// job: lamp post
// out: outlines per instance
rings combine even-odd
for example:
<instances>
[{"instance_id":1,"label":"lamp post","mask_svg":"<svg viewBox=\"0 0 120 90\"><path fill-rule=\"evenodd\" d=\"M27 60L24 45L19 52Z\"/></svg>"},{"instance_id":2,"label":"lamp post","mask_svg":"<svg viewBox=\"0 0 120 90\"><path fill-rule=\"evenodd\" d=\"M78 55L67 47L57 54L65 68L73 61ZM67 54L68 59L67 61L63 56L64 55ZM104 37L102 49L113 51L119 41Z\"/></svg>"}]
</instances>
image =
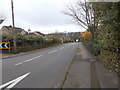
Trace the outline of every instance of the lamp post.
<instances>
[{"instance_id":1,"label":"lamp post","mask_svg":"<svg viewBox=\"0 0 120 90\"><path fill-rule=\"evenodd\" d=\"M11 4L12 14L12 18L13 30L13 41L14 49L14 53L17 53L17 49L16 46L17 48L16 41L16 32L15 28L14 15L14 11L13 0L11 0Z\"/></svg>"}]
</instances>

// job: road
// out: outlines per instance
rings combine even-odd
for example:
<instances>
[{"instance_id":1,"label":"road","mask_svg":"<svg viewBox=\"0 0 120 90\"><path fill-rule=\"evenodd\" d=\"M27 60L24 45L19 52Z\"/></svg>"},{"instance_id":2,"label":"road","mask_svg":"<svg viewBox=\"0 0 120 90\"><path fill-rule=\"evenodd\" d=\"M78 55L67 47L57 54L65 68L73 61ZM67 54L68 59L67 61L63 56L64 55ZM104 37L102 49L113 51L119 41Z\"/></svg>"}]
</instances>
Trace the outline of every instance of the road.
<instances>
[{"instance_id":1,"label":"road","mask_svg":"<svg viewBox=\"0 0 120 90\"><path fill-rule=\"evenodd\" d=\"M60 86L61 85L71 61L75 54L78 43L70 43L68 44L64 44L54 47L46 49L41 50L36 52L27 54L25 55L21 55L16 57L4 59L2 61L2 76L3 74L2 80L3 78L2 83L3 85L0 86L1 88L5 87L10 88L55 88Z\"/></svg>"}]
</instances>

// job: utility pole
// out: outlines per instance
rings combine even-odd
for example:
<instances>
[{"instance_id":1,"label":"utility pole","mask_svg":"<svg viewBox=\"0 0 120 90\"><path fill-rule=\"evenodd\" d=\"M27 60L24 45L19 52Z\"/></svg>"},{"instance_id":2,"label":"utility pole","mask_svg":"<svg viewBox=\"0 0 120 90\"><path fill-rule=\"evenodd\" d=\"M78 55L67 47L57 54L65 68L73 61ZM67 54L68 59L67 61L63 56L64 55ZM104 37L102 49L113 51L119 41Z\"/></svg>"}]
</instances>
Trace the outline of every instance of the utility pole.
<instances>
[{"instance_id":1,"label":"utility pole","mask_svg":"<svg viewBox=\"0 0 120 90\"><path fill-rule=\"evenodd\" d=\"M17 53L17 49L16 40L16 32L15 28L14 15L14 11L13 0L11 0L11 4L12 12L12 18L13 30L13 41L14 49L14 53Z\"/></svg>"}]
</instances>

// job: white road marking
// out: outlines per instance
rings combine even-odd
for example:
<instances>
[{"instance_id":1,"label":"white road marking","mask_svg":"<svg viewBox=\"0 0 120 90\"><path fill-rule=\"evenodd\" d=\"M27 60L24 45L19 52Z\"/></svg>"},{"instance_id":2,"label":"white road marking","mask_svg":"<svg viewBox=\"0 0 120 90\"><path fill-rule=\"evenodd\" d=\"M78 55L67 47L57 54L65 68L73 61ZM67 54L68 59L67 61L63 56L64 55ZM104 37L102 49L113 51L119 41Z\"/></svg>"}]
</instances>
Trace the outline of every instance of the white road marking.
<instances>
[{"instance_id":1,"label":"white road marking","mask_svg":"<svg viewBox=\"0 0 120 90\"><path fill-rule=\"evenodd\" d=\"M7 58L9 56L3 56L3 58Z\"/></svg>"},{"instance_id":2,"label":"white road marking","mask_svg":"<svg viewBox=\"0 0 120 90\"><path fill-rule=\"evenodd\" d=\"M59 49L64 49L64 47L63 47Z\"/></svg>"},{"instance_id":3,"label":"white road marking","mask_svg":"<svg viewBox=\"0 0 120 90\"><path fill-rule=\"evenodd\" d=\"M40 57L44 55L41 55L39 56L26 60L16 64L14 65L19 65L24 63L27 62L31 61Z\"/></svg>"},{"instance_id":4,"label":"white road marking","mask_svg":"<svg viewBox=\"0 0 120 90\"><path fill-rule=\"evenodd\" d=\"M57 49L49 52L47 53L49 54L53 53L57 51Z\"/></svg>"},{"instance_id":5,"label":"white road marking","mask_svg":"<svg viewBox=\"0 0 120 90\"><path fill-rule=\"evenodd\" d=\"M22 64L24 62L19 63L15 64L16 66Z\"/></svg>"},{"instance_id":6,"label":"white road marking","mask_svg":"<svg viewBox=\"0 0 120 90\"><path fill-rule=\"evenodd\" d=\"M23 79L29 75L30 73L31 72L28 73L23 75L15 79L4 84L0 86L0 89L5 88L5 87L11 89L9 88L12 88ZM10 86L8 86L8 85L9 85ZM7 86L7 87L6 87L6 86Z\"/></svg>"}]
</instances>

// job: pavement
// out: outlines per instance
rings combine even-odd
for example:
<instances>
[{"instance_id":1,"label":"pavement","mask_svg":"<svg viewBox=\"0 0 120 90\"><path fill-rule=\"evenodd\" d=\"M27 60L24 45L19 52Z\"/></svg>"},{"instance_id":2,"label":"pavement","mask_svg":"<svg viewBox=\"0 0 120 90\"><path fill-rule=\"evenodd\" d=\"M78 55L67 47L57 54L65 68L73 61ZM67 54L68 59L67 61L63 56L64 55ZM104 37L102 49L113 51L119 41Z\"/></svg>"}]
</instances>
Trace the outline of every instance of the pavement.
<instances>
[{"instance_id":1,"label":"pavement","mask_svg":"<svg viewBox=\"0 0 120 90\"><path fill-rule=\"evenodd\" d=\"M106 68L95 56L91 55L88 51L83 45L81 42L78 47L79 49L80 47L80 52L77 52L72 61L68 72L66 76L66 80L65 78L64 83L62 87L63 88L114 88L118 89L118 84L119 86L118 80L118 76L114 73L107 69Z\"/></svg>"}]
</instances>

